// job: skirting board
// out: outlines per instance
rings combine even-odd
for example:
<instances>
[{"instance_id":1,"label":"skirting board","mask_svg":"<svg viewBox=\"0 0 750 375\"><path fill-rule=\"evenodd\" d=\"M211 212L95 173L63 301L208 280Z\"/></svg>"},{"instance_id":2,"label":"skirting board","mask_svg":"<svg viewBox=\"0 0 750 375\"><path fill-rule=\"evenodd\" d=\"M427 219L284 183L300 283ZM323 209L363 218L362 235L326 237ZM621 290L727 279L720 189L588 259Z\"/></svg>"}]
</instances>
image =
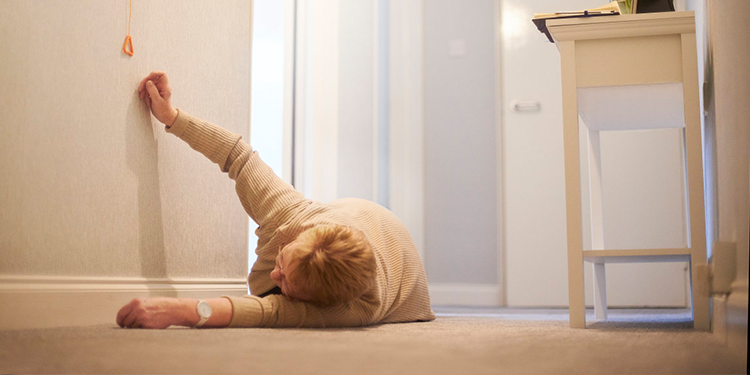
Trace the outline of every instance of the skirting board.
<instances>
[{"instance_id":1,"label":"skirting board","mask_svg":"<svg viewBox=\"0 0 750 375\"><path fill-rule=\"evenodd\" d=\"M501 290L500 285L488 284L429 284L429 291L432 305L476 306L502 306Z\"/></svg>"},{"instance_id":2,"label":"skirting board","mask_svg":"<svg viewBox=\"0 0 750 375\"><path fill-rule=\"evenodd\" d=\"M134 298L155 297L212 298L224 295L240 296L247 294L246 279L190 279L186 278L170 279L111 277L56 277L34 276L14 276L0 275L0 330L76 326L100 324L114 324L116 315L120 308Z\"/></svg>"},{"instance_id":3,"label":"skirting board","mask_svg":"<svg viewBox=\"0 0 750 375\"><path fill-rule=\"evenodd\" d=\"M736 281L732 284L731 293L726 296L714 296L714 305L713 332L717 339L728 347L733 352L741 356L747 361L748 307L748 280Z\"/></svg>"}]
</instances>

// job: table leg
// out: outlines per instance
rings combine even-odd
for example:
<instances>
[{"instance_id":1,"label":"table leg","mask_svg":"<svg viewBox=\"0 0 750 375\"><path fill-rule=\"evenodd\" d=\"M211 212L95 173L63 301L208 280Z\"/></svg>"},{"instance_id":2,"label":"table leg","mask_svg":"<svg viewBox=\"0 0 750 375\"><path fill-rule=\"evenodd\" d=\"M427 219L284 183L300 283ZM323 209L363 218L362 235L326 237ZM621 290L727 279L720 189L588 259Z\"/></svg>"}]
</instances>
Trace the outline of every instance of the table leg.
<instances>
[{"instance_id":1,"label":"table leg","mask_svg":"<svg viewBox=\"0 0 750 375\"><path fill-rule=\"evenodd\" d=\"M580 159L578 123L577 93L575 65L575 45L573 41L559 42L561 57L563 101L563 128L565 173L568 270L569 304L570 324L571 328L585 328L584 282L583 271L582 227L581 206Z\"/></svg>"}]
</instances>

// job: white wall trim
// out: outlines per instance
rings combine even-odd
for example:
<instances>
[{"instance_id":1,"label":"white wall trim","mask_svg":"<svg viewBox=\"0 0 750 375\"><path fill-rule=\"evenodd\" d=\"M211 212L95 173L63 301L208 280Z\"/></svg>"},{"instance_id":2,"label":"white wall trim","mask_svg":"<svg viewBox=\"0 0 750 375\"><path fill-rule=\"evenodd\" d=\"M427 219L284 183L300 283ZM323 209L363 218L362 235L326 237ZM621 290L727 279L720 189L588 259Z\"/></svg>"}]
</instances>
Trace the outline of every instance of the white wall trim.
<instances>
[{"instance_id":1,"label":"white wall trim","mask_svg":"<svg viewBox=\"0 0 750 375\"><path fill-rule=\"evenodd\" d=\"M252 64L253 50L252 46L253 36L253 18L254 10L252 0L251 1L249 16L249 23L250 27L249 34L249 66L250 64L248 83L247 90L248 88L247 107L247 125L245 130L248 137L248 141L250 141L251 135L252 103Z\"/></svg>"},{"instance_id":2,"label":"white wall trim","mask_svg":"<svg viewBox=\"0 0 750 375\"><path fill-rule=\"evenodd\" d=\"M294 0L284 0L284 79L283 132L283 138L282 177L284 181L291 184L294 180L294 140L295 94L295 81L296 73L295 68L296 50L296 14L297 10Z\"/></svg>"},{"instance_id":3,"label":"white wall trim","mask_svg":"<svg viewBox=\"0 0 750 375\"><path fill-rule=\"evenodd\" d=\"M390 119L390 208L409 230L421 257L425 260L424 239L424 149L423 134L424 120L423 89L424 76L423 69L423 4L421 0L390 2L389 37Z\"/></svg>"},{"instance_id":4,"label":"white wall trim","mask_svg":"<svg viewBox=\"0 0 750 375\"><path fill-rule=\"evenodd\" d=\"M494 1L495 13L495 34L494 38L495 54L495 112L496 146L496 167L497 201L496 213L497 217L497 278L500 289L500 299L499 306L507 306L506 288L505 235L504 185L503 152L503 112L502 67L502 7L501 0Z\"/></svg>"},{"instance_id":5,"label":"white wall trim","mask_svg":"<svg viewBox=\"0 0 750 375\"><path fill-rule=\"evenodd\" d=\"M734 353L740 356L746 356L747 350L748 315L748 279L743 280L737 280L733 283L729 294L722 294L714 296L712 329L715 339L726 346Z\"/></svg>"},{"instance_id":6,"label":"white wall trim","mask_svg":"<svg viewBox=\"0 0 750 375\"><path fill-rule=\"evenodd\" d=\"M500 285L488 284L430 284L429 288L431 303L433 305L475 306L498 306L501 304L502 290Z\"/></svg>"},{"instance_id":7,"label":"white wall trim","mask_svg":"<svg viewBox=\"0 0 750 375\"><path fill-rule=\"evenodd\" d=\"M373 86L372 119L372 193L371 201L378 202L379 172L379 140L379 94L380 84L379 64L380 56L379 52L380 44L380 8L378 0L373 2L373 30L372 34L373 40L373 67L372 82Z\"/></svg>"},{"instance_id":8,"label":"white wall trim","mask_svg":"<svg viewBox=\"0 0 750 375\"><path fill-rule=\"evenodd\" d=\"M308 45L309 13L307 2L298 2L294 21L296 29L295 33L294 74L294 106L292 110L294 114L294 119L292 123L294 129L290 131L293 138L292 146L293 164L292 170L294 187L308 197L312 197L312 171L307 160L311 160L312 136L309 135L308 117L312 114L311 105L306 104L308 100L312 102L312 94L307 73L309 56L312 52Z\"/></svg>"},{"instance_id":9,"label":"white wall trim","mask_svg":"<svg viewBox=\"0 0 750 375\"><path fill-rule=\"evenodd\" d=\"M153 297L157 296L187 298L212 298L228 295L240 296L247 294L246 279L175 278L177 279L166 279L131 277L77 277L0 275L0 330L92 325L99 324L114 324L117 312L121 307L134 298Z\"/></svg>"},{"instance_id":10,"label":"white wall trim","mask_svg":"<svg viewBox=\"0 0 750 375\"><path fill-rule=\"evenodd\" d=\"M314 32L309 39L316 50L313 56L307 61L311 64L308 71L312 76L314 100L310 104L314 105L312 117L312 123L308 122L306 126L312 126L313 139L313 194L311 198L323 202L329 202L337 198L338 178L339 79L339 27L340 21L339 14L340 6L339 0L327 0L318 2L313 6L312 13L314 19L312 27Z\"/></svg>"},{"instance_id":11,"label":"white wall trim","mask_svg":"<svg viewBox=\"0 0 750 375\"><path fill-rule=\"evenodd\" d=\"M732 285L731 293L723 300L715 298L714 323L715 327L714 332L719 340L727 345L731 351L741 356L745 356L746 362L748 329L748 279L736 280Z\"/></svg>"}]
</instances>

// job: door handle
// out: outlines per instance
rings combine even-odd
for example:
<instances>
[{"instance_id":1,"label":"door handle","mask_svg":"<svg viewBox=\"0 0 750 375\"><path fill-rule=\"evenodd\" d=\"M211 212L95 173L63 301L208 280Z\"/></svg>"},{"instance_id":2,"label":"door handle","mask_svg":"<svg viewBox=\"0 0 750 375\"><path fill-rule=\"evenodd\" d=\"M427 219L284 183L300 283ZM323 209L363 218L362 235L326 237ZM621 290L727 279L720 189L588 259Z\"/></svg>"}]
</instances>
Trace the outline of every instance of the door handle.
<instances>
[{"instance_id":1,"label":"door handle","mask_svg":"<svg viewBox=\"0 0 750 375\"><path fill-rule=\"evenodd\" d=\"M539 112L541 109L541 104L539 101L529 100L521 101L523 100L513 100L510 104L511 110L518 112Z\"/></svg>"}]
</instances>

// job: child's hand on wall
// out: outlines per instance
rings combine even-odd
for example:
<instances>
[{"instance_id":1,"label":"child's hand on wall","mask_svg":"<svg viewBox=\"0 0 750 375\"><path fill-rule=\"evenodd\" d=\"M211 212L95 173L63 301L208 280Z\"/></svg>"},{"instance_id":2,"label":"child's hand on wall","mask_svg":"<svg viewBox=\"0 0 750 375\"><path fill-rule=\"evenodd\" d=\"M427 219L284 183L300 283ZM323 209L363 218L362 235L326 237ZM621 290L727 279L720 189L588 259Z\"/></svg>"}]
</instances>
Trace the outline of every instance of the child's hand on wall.
<instances>
[{"instance_id":1,"label":"child's hand on wall","mask_svg":"<svg viewBox=\"0 0 750 375\"><path fill-rule=\"evenodd\" d=\"M149 106L154 116L168 127L172 125L177 117L178 112L171 104L171 87L169 84L166 73L162 71L154 71L142 80L138 88L140 99L144 99Z\"/></svg>"}]
</instances>

